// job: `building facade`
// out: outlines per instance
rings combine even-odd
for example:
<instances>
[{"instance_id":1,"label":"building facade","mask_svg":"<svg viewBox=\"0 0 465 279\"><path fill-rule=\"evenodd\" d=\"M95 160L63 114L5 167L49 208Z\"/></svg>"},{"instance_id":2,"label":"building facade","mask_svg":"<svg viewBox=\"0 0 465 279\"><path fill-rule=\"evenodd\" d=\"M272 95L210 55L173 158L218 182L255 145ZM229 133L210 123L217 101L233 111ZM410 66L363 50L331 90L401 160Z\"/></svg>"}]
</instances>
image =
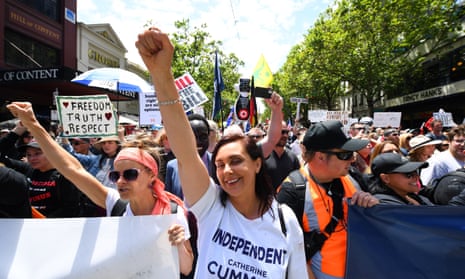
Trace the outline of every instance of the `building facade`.
<instances>
[{"instance_id":1,"label":"building facade","mask_svg":"<svg viewBox=\"0 0 465 279\"><path fill-rule=\"evenodd\" d=\"M3 43L0 47L0 121L12 118L11 114L5 109L5 104L16 100L29 101L33 104L39 118L53 120L54 100L57 94L64 96L107 94L114 103L118 103L120 111L132 114L138 114L138 105L137 100L131 99L103 89L93 88L71 82L74 77L80 73L92 69L104 67L113 67L126 69L130 68L140 75L144 70L137 66L127 62L125 55L127 51L115 32L109 24L87 24L76 22L76 0L1 0L0 5L0 39Z\"/></svg>"}]
</instances>

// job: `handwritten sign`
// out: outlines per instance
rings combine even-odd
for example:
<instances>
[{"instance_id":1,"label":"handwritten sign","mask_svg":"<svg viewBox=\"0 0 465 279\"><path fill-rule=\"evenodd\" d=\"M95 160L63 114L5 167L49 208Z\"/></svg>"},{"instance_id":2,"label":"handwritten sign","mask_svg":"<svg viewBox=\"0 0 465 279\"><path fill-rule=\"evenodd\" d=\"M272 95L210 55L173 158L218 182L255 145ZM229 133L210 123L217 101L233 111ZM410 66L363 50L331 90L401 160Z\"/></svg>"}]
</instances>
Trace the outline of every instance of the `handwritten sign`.
<instances>
[{"instance_id":1,"label":"handwritten sign","mask_svg":"<svg viewBox=\"0 0 465 279\"><path fill-rule=\"evenodd\" d=\"M116 135L118 122L115 110L107 95L94 95L90 96L56 96L59 119L63 127L63 137L101 137L105 136Z\"/></svg>"},{"instance_id":2,"label":"handwritten sign","mask_svg":"<svg viewBox=\"0 0 465 279\"><path fill-rule=\"evenodd\" d=\"M184 111L186 112L190 111L208 101L208 98L189 73L186 73L174 81L182 102ZM140 125L161 125L161 117L156 92L145 92L139 94L139 103Z\"/></svg>"},{"instance_id":3,"label":"handwritten sign","mask_svg":"<svg viewBox=\"0 0 465 279\"><path fill-rule=\"evenodd\" d=\"M452 113L450 112L441 111L437 112L434 112L433 115L434 119L437 119L442 121L444 127L453 127L457 125L453 120Z\"/></svg>"}]
</instances>

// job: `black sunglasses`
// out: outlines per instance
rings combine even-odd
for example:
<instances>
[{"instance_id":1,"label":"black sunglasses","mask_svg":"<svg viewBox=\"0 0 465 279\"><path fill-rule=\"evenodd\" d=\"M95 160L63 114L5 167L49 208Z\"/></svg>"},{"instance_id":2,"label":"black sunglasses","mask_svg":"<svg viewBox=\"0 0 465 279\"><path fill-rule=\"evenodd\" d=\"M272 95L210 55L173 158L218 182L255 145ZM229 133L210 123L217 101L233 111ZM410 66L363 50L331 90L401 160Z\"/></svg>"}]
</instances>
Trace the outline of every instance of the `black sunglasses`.
<instances>
[{"instance_id":1,"label":"black sunglasses","mask_svg":"<svg viewBox=\"0 0 465 279\"><path fill-rule=\"evenodd\" d=\"M407 179L411 179L412 178L420 176L418 175L420 174L416 171L412 171L414 172L406 173L402 173Z\"/></svg>"},{"instance_id":2,"label":"black sunglasses","mask_svg":"<svg viewBox=\"0 0 465 279\"><path fill-rule=\"evenodd\" d=\"M282 130L281 133L283 135L287 135L289 132L289 130Z\"/></svg>"},{"instance_id":3,"label":"black sunglasses","mask_svg":"<svg viewBox=\"0 0 465 279\"><path fill-rule=\"evenodd\" d=\"M76 141L72 141L71 144L74 145L79 145L84 143L77 141Z\"/></svg>"},{"instance_id":4,"label":"black sunglasses","mask_svg":"<svg viewBox=\"0 0 465 279\"><path fill-rule=\"evenodd\" d=\"M352 159L354 156L354 152L352 151L332 152L334 151L319 151L326 154L336 155L335 156L340 160L346 161Z\"/></svg>"},{"instance_id":5,"label":"black sunglasses","mask_svg":"<svg viewBox=\"0 0 465 279\"><path fill-rule=\"evenodd\" d=\"M140 172L140 170L136 168L130 168L132 169L127 169L122 172L122 176L127 182L133 181L137 179ZM109 173L109 180L114 183L116 183L119 179L121 176L121 172L116 171L112 171L110 172Z\"/></svg>"},{"instance_id":6,"label":"black sunglasses","mask_svg":"<svg viewBox=\"0 0 465 279\"><path fill-rule=\"evenodd\" d=\"M259 139L265 137L262 135L249 135L249 137L255 139Z\"/></svg>"}]
</instances>

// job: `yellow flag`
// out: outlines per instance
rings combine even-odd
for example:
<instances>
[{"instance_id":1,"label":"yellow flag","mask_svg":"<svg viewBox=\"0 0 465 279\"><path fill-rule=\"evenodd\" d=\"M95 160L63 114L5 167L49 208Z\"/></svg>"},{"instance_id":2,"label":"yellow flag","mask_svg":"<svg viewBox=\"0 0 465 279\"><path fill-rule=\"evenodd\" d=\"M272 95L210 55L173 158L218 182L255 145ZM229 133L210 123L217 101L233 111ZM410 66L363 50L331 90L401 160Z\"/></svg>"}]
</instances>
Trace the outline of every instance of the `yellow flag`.
<instances>
[{"instance_id":1,"label":"yellow flag","mask_svg":"<svg viewBox=\"0 0 465 279\"><path fill-rule=\"evenodd\" d=\"M271 87L271 82L272 84L273 78L272 73L262 53L256 65L253 75L254 79L254 86L257 87L261 87L266 88Z\"/></svg>"}]
</instances>

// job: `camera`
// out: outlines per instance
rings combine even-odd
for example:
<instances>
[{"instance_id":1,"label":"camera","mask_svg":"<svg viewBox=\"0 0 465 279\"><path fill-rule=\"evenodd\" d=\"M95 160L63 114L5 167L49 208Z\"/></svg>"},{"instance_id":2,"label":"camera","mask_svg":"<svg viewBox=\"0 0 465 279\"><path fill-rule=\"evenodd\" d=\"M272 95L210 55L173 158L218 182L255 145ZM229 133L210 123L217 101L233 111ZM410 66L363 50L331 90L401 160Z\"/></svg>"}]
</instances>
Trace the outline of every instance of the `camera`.
<instances>
[{"instance_id":1,"label":"camera","mask_svg":"<svg viewBox=\"0 0 465 279\"><path fill-rule=\"evenodd\" d=\"M272 88L255 87L254 94L256 97L265 98L271 98L271 96L273 92Z\"/></svg>"}]
</instances>

